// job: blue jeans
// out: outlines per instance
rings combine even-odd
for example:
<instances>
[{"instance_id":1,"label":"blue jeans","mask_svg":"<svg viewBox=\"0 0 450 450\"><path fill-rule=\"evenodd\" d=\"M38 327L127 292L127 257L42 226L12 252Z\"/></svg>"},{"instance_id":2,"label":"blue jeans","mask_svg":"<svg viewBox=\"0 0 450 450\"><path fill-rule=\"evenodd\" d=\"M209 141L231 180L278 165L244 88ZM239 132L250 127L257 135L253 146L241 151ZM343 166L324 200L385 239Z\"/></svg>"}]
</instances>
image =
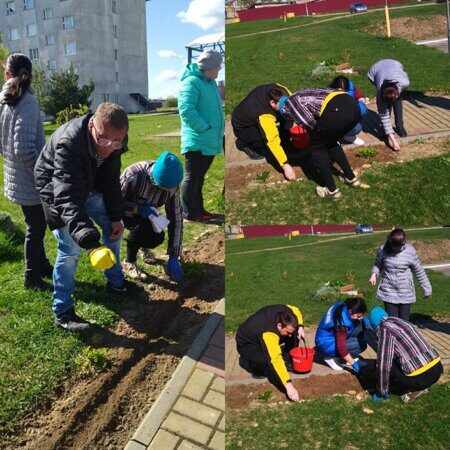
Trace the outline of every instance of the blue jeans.
<instances>
[{"instance_id":1,"label":"blue jeans","mask_svg":"<svg viewBox=\"0 0 450 450\"><path fill-rule=\"evenodd\" d=\"M360 123L358 123L355 127L346 134L347 137L356 137L362 130L362 124Z\"/></svg>"},{"instance_id":2,"label":"blue jeans","mask_svg":"<svg viewBox=\"0 0 450 450\"><path fill-rule=\"evenodd\" d=\"M358 325L354 330L351 336L347 339L346 343L347 345L347 349L350 355L354 358L364 351L367 347L367 343L361 325Z\"/></svg>"},{"instance_id":3,"label":"blue jeans","mask_svg":"<svg viewBox=\"0 0 450 450\"><path fill-rule=\"evenodd\" d=\"M74 300L72 296L75 286L75 274L81 251L80 247L73 239L70 234L67 226L59 229L53 230L53 234L57 240L58 244L58 252L54 267L53 275L54 291L52 308L55 316L60 316L73 308ZM115 287L122 286L124 279L122 268L120 261L120 247L121 239L115 240L108 239L111 233L111 223L106 211L102 195L98 193L91 193L88 198L85 207L88 214L102 230L102 243L111 249L115 255L116 259L116 264L111 268L105 271L104 273L108 282Z\"/></svg>"}]
</instances>

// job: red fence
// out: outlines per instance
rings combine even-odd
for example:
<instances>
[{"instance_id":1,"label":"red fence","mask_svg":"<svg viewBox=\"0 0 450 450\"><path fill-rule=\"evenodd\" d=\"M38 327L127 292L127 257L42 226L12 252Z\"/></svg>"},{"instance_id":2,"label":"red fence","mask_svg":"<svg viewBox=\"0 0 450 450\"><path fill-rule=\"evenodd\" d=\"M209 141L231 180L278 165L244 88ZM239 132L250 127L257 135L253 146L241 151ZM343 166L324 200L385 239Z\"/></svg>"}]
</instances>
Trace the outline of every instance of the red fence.
<instances>
[{"instance_id":1,"label":"red fence","mask_svg":"<svg viewBox=\"0 0 450 450\"><path fill-rule=\"evenodd\" d=\"M293 13L297 16L306 16L306 8L305 4L298 4L296 5L287 5L253 8L237 11L238 17L241 22L261 20L268 19L279 18L288 13ZM329 1L312 2L308 4L308 10L309 14L314 13L323 13L344 10L348 11L349 6L352 2L352 0L327 0ZM383 0L362 0L362 2L368 6L383 6L386 2ZM409 2L411 0L389 0L389 4Z\"/></svg>"},{"instance_id":2,"label":"red fence","mask_svg":"<svg viewBox=\"0 0 450 450\"><path fill-rule=\"evenodd\" d=\"M247 226L242 226L242 230L245 238L264 237L284 236L293 231L299 231L301 235L308 234L327 233L334 232L355 231L355 225L251 225Z\"/></svg>"}]
</instances>

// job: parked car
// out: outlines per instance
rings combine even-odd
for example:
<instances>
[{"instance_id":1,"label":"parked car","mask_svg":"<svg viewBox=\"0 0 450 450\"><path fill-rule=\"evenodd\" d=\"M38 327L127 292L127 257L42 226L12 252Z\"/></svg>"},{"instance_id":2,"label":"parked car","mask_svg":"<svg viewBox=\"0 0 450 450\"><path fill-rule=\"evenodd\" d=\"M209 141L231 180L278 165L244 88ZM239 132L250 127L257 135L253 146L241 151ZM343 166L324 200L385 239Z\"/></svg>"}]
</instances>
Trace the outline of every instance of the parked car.
<instances>
[{"instance_id":1,"label":"parked car","mask_svg":"<svg viewBox=\"0 0 450 450\"><path fill-rule=\"evenodd\" d=\"M352 13L366 12L367 11L367 7L365 4L361 3L351 3L349 7L349 12Z\"/></svg>"},{"instance_id":2,"label":"parked car","mask_svg":"<svg viewBox=\"0 0 450 450\"><path fill-rule=\"evenodd\" d=\"M374 230L372 226L367 224L357 224L355 227L355 231L357 234L362 233L373 233Z\"/></svg>"}]
</instances>

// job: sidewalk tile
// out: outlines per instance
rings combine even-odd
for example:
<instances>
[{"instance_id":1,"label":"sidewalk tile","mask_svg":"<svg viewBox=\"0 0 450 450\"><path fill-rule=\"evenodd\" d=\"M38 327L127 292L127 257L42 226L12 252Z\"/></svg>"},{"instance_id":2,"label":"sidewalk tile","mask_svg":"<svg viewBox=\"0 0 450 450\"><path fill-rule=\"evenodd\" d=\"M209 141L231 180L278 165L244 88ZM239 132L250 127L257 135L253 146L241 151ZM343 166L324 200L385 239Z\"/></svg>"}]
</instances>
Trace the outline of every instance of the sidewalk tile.
<instances>
[{"instance_id":1,"label":"sidewalk tile","mask_svg":"<svg viewBox=\"0 0 450 450\"><path fill-rule=\"evenodd\" d=\"M189 397L195 400L200 400L203 396L212 379L214 375L211 373L197 368L188 381L182 393L182 395Z\"/></svg>"},{"instance_id":2,"label":"sidewalk tile","mask_svg":"<svg viewBox=\"0 0 450 450\"><path fill-rule=\"evenodd\" d=\"M225 431L225 416L224 414L220 422L218 427L220 431Z\"/></svg>"},{"instance_id":3,"label":"sidewalk tile","mask_svg":"<svg viewBox=\"0 0 450 450\"><path fill-rule=\"evenodd\" d=\"M218 411L205 405L193 401L184 397L180 397L174 406L173 410L187 416L205 424L213 427L217 422L220 416L220 411Z\"/></svg>"},{"instance_id":4,"label":"sidewalk tile","mask_svg":"<svg viewBox=\"0 0 450 450\"><path fill-rule=\"evenodd\" d=\"M138 442L134 441L129 441L125 447L125 449L123 450L145 450L147 449L146 445L144 445Z\"/></svg>"},{"instance_id":5,"label":"sidewalk tile","mask_svg":"<svg viewBox=\"0 0 450 450\"><path fill-rule=\"evenodd\" d=\"M225 377L225 370L219 368L214 365L207 364L202 362L197 363L197 365L198 368L216 375L223 378Z\"/></svg>"},{"instance_id":6,"label":"sidewalk tile","mask_svg":"<svg viewBox=\"0 0 450 450\"><path fill-rule=\"evenodd\" d=\"M220 431L216 431L215 435L214 436L209 445L210 448L216 450L223 450L225 447L225 435L224 433Z\"/></svg>"},{"instance_id":7,"label":"sidewalk tile","mask_svg":"<svg viewBox=\"0 0 450 450\"><path fill-rule=\"evenodd\" d=\"M210 365L219 369L224 370L225 368L225 364L223 359L219 359L208 357L210 356L203 355L200 359L199 363L200 362L201 362L207 365Z\"/></svg>"},{"instance_id":8,"label":"sidewalk tile","mask_svg":"<svg viewBox=\"0 0 450 450\"><path fill-rule=\"evenodd\" d=\"M162 449L167 450L171 450L175 449L179 439L179 437L173 434L161 429L159 430L154 438L151 442L148 448L150 450L158 450Z\"/></svg>"},{"instance_id":9,"label":"sidewalk tile","mask_svg":"<svg viewBox=\"0 0 450 450\"><path fill-rule=\"evenodd\" d=\"M177 450L202 450L202 447L200 447L188 441L184 440L183 440ZM166 449L162 449L160 450L164 450Z\"/></svg>"},{"instance_id":10,"label":"sidewalk tile","mask_svg":"<svg viewBox=\"0 0 450 450\"><path fill-rule=\"evenodd\" d=\"M204 400L204 403L208 405L212 406L222 411L225 409L225 396L222 394L218 393L214 391L209 391L206 396Z\"/></svg>"},{"instance_id":11,"label":"sidewalk tile","mask_svg":"<svg viewBox=\"0 0 450 450\"><path fill-rule=\"evenodd\" d=\"M219 392L224 393L225 391L225 382L224 378L218 377L213 381L212 387L210 388Z\"/></svg>"},{"instance_id":12,"label":"sidewalk tile","mask_svg":"<svg viewBox=\"0 0 450 450\"><path fill-rule=\"evenodd\" d=\"M198 423L188 418L182 416L173 412L172 411L164 422L161 427L167 430L172 431L186 438L204 445L206 444L213 430L206 426Z\"/></svg>"}]
</instances>

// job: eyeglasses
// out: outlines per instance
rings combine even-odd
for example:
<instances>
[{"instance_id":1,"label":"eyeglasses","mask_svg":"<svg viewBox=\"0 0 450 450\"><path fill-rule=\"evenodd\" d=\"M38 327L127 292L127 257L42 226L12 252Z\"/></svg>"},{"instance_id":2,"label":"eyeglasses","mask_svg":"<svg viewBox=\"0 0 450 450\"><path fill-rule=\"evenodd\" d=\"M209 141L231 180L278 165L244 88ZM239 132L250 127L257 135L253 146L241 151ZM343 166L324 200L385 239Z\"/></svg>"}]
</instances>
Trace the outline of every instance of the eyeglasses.
<instances>
[{"instance_id":1,"label":"eyeglasses","mask_svg":"<svg viewBox=\"0 0 450 450\"><path fill-rule=\"evenodd\" d=\"M122 148L123 144L123 139L121 140L116 140L114 141L100 136L94 125L92 122L92 126L95 132L96 140L98 145L102 147L107 147L111 146L115 150Z\"/></svg>"}]
</instances>

